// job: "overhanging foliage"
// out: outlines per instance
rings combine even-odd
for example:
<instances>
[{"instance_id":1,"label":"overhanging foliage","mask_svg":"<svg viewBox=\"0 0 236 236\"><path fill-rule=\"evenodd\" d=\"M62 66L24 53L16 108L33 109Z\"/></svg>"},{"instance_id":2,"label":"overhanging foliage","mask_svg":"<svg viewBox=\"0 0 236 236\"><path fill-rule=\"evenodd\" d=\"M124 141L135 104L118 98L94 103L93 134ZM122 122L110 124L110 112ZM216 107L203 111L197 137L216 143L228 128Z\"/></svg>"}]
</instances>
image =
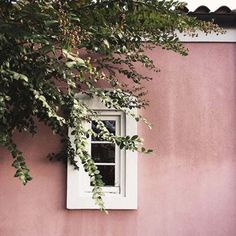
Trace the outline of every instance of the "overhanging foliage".
<instances>
[{"instance_id":1,"label":"overhanging foliage","mask_svg":"<svg viewBox=\"0 0 236 236\"><path fill-rule=\"evenodd\" d=\"M74 0L31 0L5 1L1 0L0 5L0 144L9 150L13 158L13 165L16 169L16 175L25 185L31 178L23 154L17 147L13 137L15 132L25 131L35 135L37 131L37 121L42 122L49 126L55 134L61 135L64 145L63 151L58 154L50 154L50 158L68 159L77 169L76 154L80 158L93 183L93 196L100 209L104 208L101 191L102 181L96 166L86 150L86 141L88 136L93 134L93 130L85 130L83 123L96 119L100 130L101 138L107 139L123 148L135 151L151 152L142 147L142 141L137 135L130 137L119 137L112 135L96 117L96 113L82 103L75 94L84 93L98 97L108 107L112 107L118 110L123 110L132 116L132 109L145 107L148 103L144 97L146 92L142 85L142 81L152 79L139 74L136 70L134 64L139 63L151 70L159 71L145 52L157 46L185 55L187 51L179 42L176 32L183 32L194 35L198 29L207 33L212 31L221 32L215 24L199 21L184 14L180 10L185 4L177 1L139 0L82 0L78 1ZM69 127L75 137L73 149L71 141L66 134ZM101 80L105 86L113 89L107 90L99 87ZM117 74L122 74L124 78L121 82L117 78ZM138 115L137 120L144 119Z\"/></svg>"}]
</instances>

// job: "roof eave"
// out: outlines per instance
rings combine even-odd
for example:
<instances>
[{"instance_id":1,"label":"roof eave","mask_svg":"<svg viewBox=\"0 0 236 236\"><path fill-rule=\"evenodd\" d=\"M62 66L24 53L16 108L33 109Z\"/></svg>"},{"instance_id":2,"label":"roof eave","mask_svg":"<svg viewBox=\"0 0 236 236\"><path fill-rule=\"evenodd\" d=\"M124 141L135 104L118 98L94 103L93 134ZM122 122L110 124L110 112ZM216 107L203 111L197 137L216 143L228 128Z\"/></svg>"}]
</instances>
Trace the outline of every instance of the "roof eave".
<instances>
[{"instance_id":1,"label":"roof eave","mask_svg":"<svg viewBox=\"0 0 236 236\"><path fill-rule=\"evenodd\" d=\"M231 28L236 27L236 12L226 13L217 13L213 12L209 13L203 13L189 12L188 15L191 16L195 17L200 20L209 21L214 20L215 23L222 27L227 27Z\"/></svg>"}]
</instances>

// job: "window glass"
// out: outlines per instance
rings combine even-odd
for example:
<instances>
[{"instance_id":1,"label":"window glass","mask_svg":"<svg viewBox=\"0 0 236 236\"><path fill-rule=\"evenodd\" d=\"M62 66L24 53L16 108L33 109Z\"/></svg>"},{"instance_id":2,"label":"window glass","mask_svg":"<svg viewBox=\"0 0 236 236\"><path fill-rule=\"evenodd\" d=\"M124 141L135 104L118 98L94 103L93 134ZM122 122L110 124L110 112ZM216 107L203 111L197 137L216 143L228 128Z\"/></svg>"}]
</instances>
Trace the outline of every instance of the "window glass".
<instances>
[{"instance_id":1,"label":"window glass","mask_svg":"<svg viewBox=\"0 0 236 236\"><path fill-rule=\"evenodd\" d=\"M101 175L102 175L102 179L104 184L104 186L108 187L111 186L115 186L115 166L113 165L97 165L98 169L99 170ZM89 184L93 185L92 183Z\"/></svg>"},{"instance_id":2,"label":"window glass","mask_svg":"<svg viewBox=\"0 0 236 236\"><path fill-rule=\"evenodd\" d=\"M101 138L92 136L91 141L91 154L92 158L97 166L99 171L103 178L102 178L105 186L115 186L116 178L115 172L117 171L116 168L118 160L116 160L116 145ZM101 117L103 123L110 133L115 134L116 134L117 128L116 120L108 119L110 120L103 118L105 117ZM92 121L92 130L97 134L99 134L100 130L101 129L97 128L97 123L94 121Z\"/></svg>"},{"instance_id":3,"label":"window glass","mask_svg":"<svg viewBox=\"0 0 236 236\"><path fill-rule=\"evenodd\" d=\"M115 144L109 143L92 143L91 146L91 155L95 163L115 163Z\"/></svg>"},{"instance_id":4,"label":"window glass","mask_svg":"<svg viewBox=\"0 0 236 236\"><path fill-rule=\"evenodd\" d=\"M98 170L99 168L100 173L103 177L102 179L103 181L105 186L114 186L115 184L115 166L108 166L98 165Z\"/></svg>"}]
</instances>

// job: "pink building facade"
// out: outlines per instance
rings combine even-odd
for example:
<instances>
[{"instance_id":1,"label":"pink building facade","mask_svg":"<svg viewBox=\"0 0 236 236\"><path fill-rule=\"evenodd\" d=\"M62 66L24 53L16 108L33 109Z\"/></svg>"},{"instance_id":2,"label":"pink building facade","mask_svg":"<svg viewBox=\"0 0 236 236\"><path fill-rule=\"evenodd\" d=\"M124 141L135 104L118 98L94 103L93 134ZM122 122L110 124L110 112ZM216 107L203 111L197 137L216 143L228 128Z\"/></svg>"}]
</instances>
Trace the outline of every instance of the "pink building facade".
<instances>
[{"instance_id":1,"label":"pink building facade","mask_svg":"<svg viewBox=\"0 0 236 236\"><path fill-rule=\"evenodd\" d=\"M141 112L153 125L153 129L149 130L145 125L140 123L138 127L138 132L144 139L147 146L154 149L154 153L150 155L138 155L138 210L111 210L108 215L96 210L66 210L66 166L60 163L51 163L45 157L48 152L59 150L60 144L58 137L52 135L51 131L42 125L38 134L33 138L24 134L19 134L16 138L21 148L30 159L27 160L34 178L27 186L22 186L17 179L12 177L15 169L11 168L12 159L6 150L0 149L1 156L0 161L0 236L130 236L236 236L236 230L236 58L236 43L235 30L230 29L231 36L218 41L204 40L200 42L188 42L183 44L189 49L189 55L184 57L157 48L149 54L161 69L159 74L152 73L153 81L145 84L149 92L150 108ZM150 72L140 68L144 74Z\"/></svg>"}]
</instances>

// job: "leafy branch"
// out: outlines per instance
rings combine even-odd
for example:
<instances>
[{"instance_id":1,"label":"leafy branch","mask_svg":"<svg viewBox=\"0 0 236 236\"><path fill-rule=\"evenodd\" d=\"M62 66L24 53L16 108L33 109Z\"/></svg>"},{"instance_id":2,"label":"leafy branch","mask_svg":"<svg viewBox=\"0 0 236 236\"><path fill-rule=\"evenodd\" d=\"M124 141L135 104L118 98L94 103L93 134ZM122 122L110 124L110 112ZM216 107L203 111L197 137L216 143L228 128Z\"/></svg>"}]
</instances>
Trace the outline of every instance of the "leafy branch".
<instances>
[{"instance_id":1,"label":"leafy branch","mask_svg":"<svg viewBox=\"0 0 236 236\"><path fill-rule=\"evenodd\" d=\"M92 130L86 130L82 124L95 119L100 130L99 137L103 139L107 139L124 149L148 153L152 151L142 146L142 140L138 135L121 137L110 133L92 110L83 103L76 94L80 93L98 97L107 107L123 111L137 120L142 120L149 125L145 118L132 113L133 108L139 109L147 106L148 102L145 97L147 92L141 83L152 79L139 73L135 68L138 63L150 70L159 71L146 53L157 46L185 55L187 51L180 42L176 32L181 32L195 36L198 30L208 33L213 32L222 33L221 29L211 22L203 22L190 17L178 10L185 4L177 1L153 0L114 0L110 1L100 0L95 1L91 0L76 1L72 0L20 0L16 1L6 0L0 2L0 144L8 149L13 158L13 166L16 170L16 176L25 184L31 179L24 155L17 147L13 137L16 132L27 132L33 135L37 132L37 122L42 122L51 128L54 133L60 135L63 142L62 152L49 155L49 159L68 160L78 170L78 157L90 177L93 184L93 197L101 209L105 209L102 197L102 178L93 160L86 150L87 136L92 134ZM68 129L74 136L73 142L66 135ZM101 82L110 90L100 88ZM118 74L122 74L122 81L117 78Z\"/></svg>"}]
</instances>

